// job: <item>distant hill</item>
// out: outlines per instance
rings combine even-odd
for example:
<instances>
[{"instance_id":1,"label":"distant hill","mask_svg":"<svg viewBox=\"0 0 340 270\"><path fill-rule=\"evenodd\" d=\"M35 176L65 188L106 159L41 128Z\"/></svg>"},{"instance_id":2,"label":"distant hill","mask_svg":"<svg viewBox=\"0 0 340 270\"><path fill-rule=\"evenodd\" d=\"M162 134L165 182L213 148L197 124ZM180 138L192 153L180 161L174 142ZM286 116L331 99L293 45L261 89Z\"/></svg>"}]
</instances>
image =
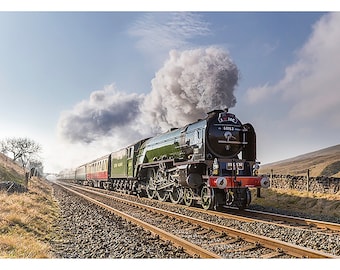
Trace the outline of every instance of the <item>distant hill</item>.
<instances>
[{"instance_id":1,"label":"distant hill","mask_svg":"<svg viewBox=\"0 0 340 270\"><path fill-rule=\"evenodd\" d=\"M325 176L340 177L340 144L334 146L323 149L305 154L301 155L288 159L277 162L262 165L259 173L265 174L265 173L269 174L272 169L275 174L305 175L306 175L308 169L310 169L310 176L314 176L314 177L323 175Z\"/></svg>"}]
</instances>

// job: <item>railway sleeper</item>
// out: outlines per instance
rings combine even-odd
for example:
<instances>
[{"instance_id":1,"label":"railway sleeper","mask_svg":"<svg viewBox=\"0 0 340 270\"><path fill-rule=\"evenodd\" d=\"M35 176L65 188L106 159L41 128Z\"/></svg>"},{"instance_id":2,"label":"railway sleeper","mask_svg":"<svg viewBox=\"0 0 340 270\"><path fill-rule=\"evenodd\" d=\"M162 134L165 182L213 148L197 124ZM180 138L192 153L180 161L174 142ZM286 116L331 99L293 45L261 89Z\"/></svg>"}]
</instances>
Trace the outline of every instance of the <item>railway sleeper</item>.
<instances>
[{"instance_id":1,"label":"railway sleeper","mask_svg":"<svg viewBox=\"0 0 340 270\"><path fill-rule=\"evenodd\" d=\"M191 227L189 227L185 229L187 231L200 229L202 227L199 225L194 225Z\"/></svg>"},{"instance_id":2,"label":"railway sleeper","mask_svg":"<svg viewBox=\"0 0 340 270\"><path fill-rule=\"evenodd\" d=\"M218 233L213 235L212 235L209 237L211 240L224 237L226 236L225 233Z\"/></svg>"},{"instance_id":3,"label":"railway sleeper","mask_svg":"<svg viewBox=\"0 0 340 270\"><path fill-rule=\"evenodd\" d=\"M243 252L252 250L262 247L260 244L256 243L255 244L249 245L244 246L235 250L231 249L231 250L224 251L227 253L236 252Z\"/></svg>"},{"instance_id":4,"label":"railway sleeper","mask_svg":"<svg viewBox=\"0 0 340 270\"><path fill-rule=\"evenodd\" d=\"M242 240L241 238L233 238L226 241L213 243L208 244L208 246L213 246L224 245L228 245L236 243Z\"/></svg>"},{"instance_id":5,"label":"railway sleeper","mask_svg":"<svg viewBox=\"0 0 340 270\"><path fill-rule=\"evenodd\" d=\"M262 255L260 258L267 259L273 258L277 258L285 254L282 250L277 250L279 251L273 251L273 252Z\"/></svg>"},{"instance_id":6,"label":"railway sleeper","mask_svg":"<svg viewBox=\"0 0 340 270\"><path fill-rule=\"evenodd\" d=\"M211 229L204 229L201 231L197 232L197 235L203 235L208 233L211 232Z\"/></svg>"},{"instance_id":7,"label":"railway sleeper","mask_svg":"<svg viewBox=\"0 0 340 270\"><path fill-rule=\"evenodd\" d=\"M175 220L177 221L174 221L173 225L176 225L182 223L184 221L179 220Z\"/></svg>"}]
</instances>

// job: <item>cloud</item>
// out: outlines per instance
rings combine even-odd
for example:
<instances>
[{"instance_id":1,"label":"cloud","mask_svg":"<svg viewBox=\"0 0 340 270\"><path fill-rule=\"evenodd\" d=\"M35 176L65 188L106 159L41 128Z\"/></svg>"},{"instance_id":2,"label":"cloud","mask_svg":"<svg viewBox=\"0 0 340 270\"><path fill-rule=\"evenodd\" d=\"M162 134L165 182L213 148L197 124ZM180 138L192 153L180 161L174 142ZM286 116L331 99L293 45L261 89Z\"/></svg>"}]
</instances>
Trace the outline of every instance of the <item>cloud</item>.
<instances>
[{"instance_id":1,"label":"cloud","mask_svg":"<svg viewBox=\"0 0 340 270\"><path fill-rule=\"evenodd\" d=\"M307 41L299 51L295 62L286 68L284 77L274 85L267 85L252 88L247 91L246 95L248 104L257 104L267 102L277 102L286 105L286 111L291 121L299 122L308 121L313 121L317 118L328 122L329 125L334 125L334 121L340 122L340 93L339 89L340 81L339 71L340 55L340 29L338 26L340 23L340 13L330 13L323 16L313 27L313 31Z\"/></svg>"},{"instance_id":2,"label":"cloud","mask_svg":"<svg viewBox=\"0 0 340 270\"><path fill-rule=\"evenodd\" d=\"M267 84L265 84L265 85L248 89L246 94L247 102L250 104L255 104L263 100L264 100L269 96L271 91L273 91L273 89Z\"/></svg>"},{"instance_id":3,"label":"cloud","mask_svg":"<svg viewBox=\"0 0 340 270\"><path fill-rule=\"evenodd\" d=\"M339 143L340 123L340 92L339 88L340 82L339 70L340 56L340 27L340 13L328 13L320 18L313 26L310 36L297 52L295 61L285 69L284 76L274 84L267 84L248 89L246 93L247 110L253 112L253 116L248 120L253 123L257 131L259 155L261 161L271 162L316 150Z\"/></svg>"},{"instance_id":4,"label":"cloud","mask_svg":"<svg viewBox=\"0 0 340 270\"><path fill-rule=\"evenodd\" d=\"M132 26L128 31L129 35L138 38L137 44L137 48L149 54L154 55L156 51L160 53L166 53L173 49L183 49L188 47L192 38L199 36L205 36L210 34L209 24L203 21L201 16L199 14L182 12L178 13L169 13L158 12L154 13L149 13L145 15Z\"/></svg>"}]
</instances>

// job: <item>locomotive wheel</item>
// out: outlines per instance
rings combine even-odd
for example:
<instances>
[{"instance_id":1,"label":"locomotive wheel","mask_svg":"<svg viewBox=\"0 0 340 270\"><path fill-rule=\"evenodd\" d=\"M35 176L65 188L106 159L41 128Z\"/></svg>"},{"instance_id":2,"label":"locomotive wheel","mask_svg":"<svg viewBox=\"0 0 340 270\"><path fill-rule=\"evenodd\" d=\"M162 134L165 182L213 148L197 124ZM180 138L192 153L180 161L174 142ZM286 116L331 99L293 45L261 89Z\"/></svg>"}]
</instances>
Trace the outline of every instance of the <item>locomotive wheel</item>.
<instances>
[{"instance_id":1,"label":"locomotive wheel","mask_svg":"<svg viewBox=\"0 0 340 270\"><path fill-rule=\"evenodd\" d=\"M184 193L182 188L178 187L174 187L172 192L170 192L169 197L170 197L170 201L175 204L180 204L183 200L183 195Z\"/></svg>"},{"instance_id":2,"label":"locomotive wheel","mask_svg":"<svg viewBox=\"0 0 340 270\"><path fill-rule=\"evenodd\" d=\"M248 187L246 190L247 203L246 206L249 206L251 202L252 198L251 196L251 192Z\"/></svg>"},{"instance_id":3,"label":"locomotive wheel","mask_svg":"<svg viewBox=\"0 0 340 270\"><path fill-rule=\"evenodd\" d=\"M145 197L147 196L147 194L145 190L141 190L136 192L138 193L136 194L138 198Z\"/></svg>"},{"instance_id":4,"label":"locomotive wheel","mask_svg":"<svg viewBox=\"0 0 340 270\"><path fill-rule=\"evenodd\" d=\"M152 199L156 197L156 190L154 189L154 184L156 173L155 169L153 168L149 169L148 168L147 174L147 178L149 179L149 183L146 186L146 191L148 198ZM153 188L150 188L151 185Z\"/></svg>"},{"instance_id":5,"label":"locomotive wheel","mask_svg":"<svg viewBox=\"0 0 340 270\"><path fill-rule=\"evenodd\" d=\"M184 191L183 198L183 200L186 206L192 206L193 204L193 192L189 189L186 188Z\"/></svg>"},{"instance_id":6,"label":"locomotive wheel","mask_svg":"<svg viewBox=\"0 0 340 270\"><path fill-rule=\"evenodd\" d=\"M149 199L153 199L155 196L156 191L149 188L151 187L148 185L146 187L146 193Z\"/></svg>"},{"instance_id":7,"label":"locomotive wheel","mask_svg":"<svg viewBox=\"0 0 340 270\"><path fill-rule=\"evenodd\" d=\"M245 197L243 201L242 199L242 201L238 203L238 207L241 211L242 210L248 207L251 201L251 193L249 189L250 188L246 188L245 193Z\"/></svg>"},{"instance_id":8,"label":"locomotive wheel","mask_svg":"<svg viewBox=\"0 0 340 270\"><path fill-rule=\"evenodd\" d=\"M214 191L213 189L208 187L209 186L205 186L202 188L201 195L201 201L202 208L206 210L211 209L213 209L215 205L215 200Z\"/></svg>"},{"instance_id":9,"label":"locomotive wheel","mask_svg":"<svg viewBox=\"0 0 340 270\"><path fill-rule=\"evenodd\" d=\"M169 197L169 193L167 191L159 190L157 192L156 190L156 195L158 199L158 200L163 202L167 200Z\"/></svg>"}]
</instances>

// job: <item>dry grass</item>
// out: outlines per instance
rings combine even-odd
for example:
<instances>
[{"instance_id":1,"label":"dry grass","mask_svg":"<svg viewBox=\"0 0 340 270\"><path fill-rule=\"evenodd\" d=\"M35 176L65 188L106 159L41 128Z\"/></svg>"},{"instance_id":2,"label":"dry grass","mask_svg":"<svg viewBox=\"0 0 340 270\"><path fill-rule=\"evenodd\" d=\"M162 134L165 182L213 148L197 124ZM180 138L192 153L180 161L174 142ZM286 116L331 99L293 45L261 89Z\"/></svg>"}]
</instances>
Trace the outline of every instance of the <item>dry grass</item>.
<instances>
[{"instance_id":1,"label":"dry grass","mask_svg":"<svg viewBox=\"0 0 340 270\"><path fill-rule=\"evenodd\" d=\"M252 204L261 205L267 207L272 207L285 210L296 212L301 212L313 215L322 215L327 216L340 217L340 195L338 194L333 195L317 193L317 194L309 192L302 192L294 190L283 190L270 188L268 189L261 189L261 198L256 198L256 190L252 190Z\"/></svg>"},{"instance_id":2,"label":"dry grass","mask_svg":"<svg viewBox=\"0 0 340 270\"><path fill-rule=\"evenodd\" d=\"M32 178L29 183L29 192L21 194L8 194L4 192L0 192L0 203L1 207L0 216L0 258L51 258L49 241L55 237L52 225L59 214L58 205L52 198L51 191L51 187L45 182L36 178Z\"/></svg>"}]
</instances>

